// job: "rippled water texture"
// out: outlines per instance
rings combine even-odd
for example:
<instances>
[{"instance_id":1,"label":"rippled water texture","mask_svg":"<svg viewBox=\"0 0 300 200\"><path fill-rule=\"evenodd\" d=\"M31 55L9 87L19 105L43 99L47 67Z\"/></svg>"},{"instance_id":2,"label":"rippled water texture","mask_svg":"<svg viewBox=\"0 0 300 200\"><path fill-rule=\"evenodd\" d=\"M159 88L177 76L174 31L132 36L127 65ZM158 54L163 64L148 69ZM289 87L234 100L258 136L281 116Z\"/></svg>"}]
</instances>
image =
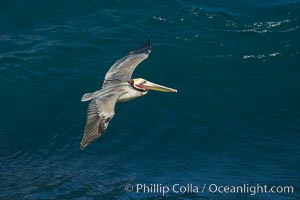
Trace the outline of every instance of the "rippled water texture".
<instances>
[{"instance_id":1,"label":"rippled water texture","mask_svg":"<svg viewBox=\"0 0 300 200\"><path fill-rule=\"evenodd\" d=\"M299 52L300 0L224 1L219 0L133 1L114 0L110 1L56 1L19 0L2 2L0 8L0 143L0 199L81 199L176 199L299 199L300 127L300 57ZM178 89L178 94L150 92L145 96L127 103L117 104L115 116L106 132L85 151L78 149L85 123L87 104L80 101L83 94L100 88L105 74L114 61L142 44L148 37L152 38L152 54L135 70L134 77L139 77ZM137 183L171 185L176 183L200 185L214 183L222 185L258 184L294 186L294 194L220 194L207 192L196 194L178 194L170 193L163 197L159 194L147 194L125 193L124 185Z\"/></svg>"}]
</instances>

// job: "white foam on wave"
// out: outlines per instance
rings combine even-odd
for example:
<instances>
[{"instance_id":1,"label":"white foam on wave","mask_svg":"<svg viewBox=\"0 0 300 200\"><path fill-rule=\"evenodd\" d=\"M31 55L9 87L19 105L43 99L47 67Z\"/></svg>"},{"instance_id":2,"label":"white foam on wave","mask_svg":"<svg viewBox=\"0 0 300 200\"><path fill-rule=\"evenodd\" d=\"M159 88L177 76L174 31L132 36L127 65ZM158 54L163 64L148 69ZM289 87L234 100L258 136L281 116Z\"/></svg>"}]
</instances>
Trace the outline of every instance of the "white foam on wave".
<instances>
[{"instance_id":1,"label":"white foam on wave","mask_svg":"<svg viewBox=\"0 0 300 200\"><path fill-rule=\"evenodd\" d=\"M156 17L158 16L153 16L153 19L160 21L167 21L166 18L164 18L160 16Z\"/></svg>"},{"instance_id":2,"label":"white foam on wave","mask_svg":"<svg viewBox=\"0 0 300 200\"><path fill-rule=\"evenodd\" d=\"M279 55L281 55L281 53L279 52L273 52L275 53L263 54L252 55L254 54L246 55L245 56L244 54L243 59L263 59L269 57L275 57Z\"/></svg>"},{"instance_id":3,"label":"white foam on wave","mask_svg":"<svg viewBox=\"0 0 300 200\"><path fill-rule=\"evenodd\" d=\"M278 52L273 52L275 53L270 53L269 55L270 57L274 57L278 55L280 55L280 53Z\"/></svg>"},{"instance_id":4,"label":"white foam on wave","mask_svg":"<svg viewBox=\"0 0 300 200\"><path fill-rule=\"evenodd\" d=\"M299 28L298 26L293 27L282 30L279 29L279 27L289 23L293 21L294 20L288 19L283 19L285 20L276 21L256 22L249 24L245 24L241 26L240 26L236 23L230 20L227 20L226 27L237 28L239 29L234 29L230 30L230 29L223 31L232 32L252 32L259 33L278 32L286 32L293 31Z\"/></svg>"}]
</instances>

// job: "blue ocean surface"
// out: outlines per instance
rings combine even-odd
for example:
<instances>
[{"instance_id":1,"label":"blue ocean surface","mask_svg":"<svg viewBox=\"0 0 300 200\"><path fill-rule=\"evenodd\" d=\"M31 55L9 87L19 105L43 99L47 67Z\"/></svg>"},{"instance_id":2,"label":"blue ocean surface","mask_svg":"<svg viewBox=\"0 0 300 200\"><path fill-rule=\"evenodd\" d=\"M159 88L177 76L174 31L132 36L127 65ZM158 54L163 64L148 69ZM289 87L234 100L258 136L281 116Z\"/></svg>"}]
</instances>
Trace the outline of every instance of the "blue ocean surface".
<instances>
[{"instance_id":1,"label":"blue ocean surface","mask_svg":"<svg viewBox=\"0 0 300 200\"><path fill-rule=\"evenodd\" d=\"M1 2L0 11L0 200L63 199L88 200L127 199L271 199L295 200L300 199L300 0L246 0L242 1L202 0L185 0L163 1L154 0L66 1L15 0ZM83 135L88 104L80 101L83 94L100 89L106 72L114 62L145 42L149 36L152 43L152 51L148 59L138 66L133 76L178 89L178 93L150 92L144 96L126 103L117 103L116 114L105 133L85 150L80 150L80 142ZM256 186L266 186L269 191L258 191ZM243 191L233 192L233 187L243 186ZM162 188L169 188L168 193L162 194ZM292 186L288 192L286 186ZM276 186L272 193L271 186ZM188 191L190 187L195 191Z\"/></svg>"}]
</instances>

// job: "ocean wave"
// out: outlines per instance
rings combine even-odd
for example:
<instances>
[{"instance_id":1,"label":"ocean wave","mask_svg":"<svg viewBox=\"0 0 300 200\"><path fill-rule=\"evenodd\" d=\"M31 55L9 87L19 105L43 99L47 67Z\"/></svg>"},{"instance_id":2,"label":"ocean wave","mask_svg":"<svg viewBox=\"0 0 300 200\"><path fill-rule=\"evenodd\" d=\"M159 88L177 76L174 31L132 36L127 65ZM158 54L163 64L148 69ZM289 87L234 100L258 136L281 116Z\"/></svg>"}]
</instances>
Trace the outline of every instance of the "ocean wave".
<instances>
[{"instance_id":1,"label":"ocean wave","mask_svg":"<svg viewBox=\"0 0 300 200\"><path fill-rule=\"evenodd\" d=\"M225 29L221 31L232 32L250 32L259 33L278 32L283 32L281 33L295 31L300 28L299 27L296 23L300 20L296 19L286 19L282 20L276 21L256 22L249 24L240 25L229 20L227 22L226 26L235 29Z\"/></svg>"},{"instance_id":2,"label":"ocean wave","mask_svg":"<svg viewBox=\"0 0 300 200\"><path fill-rule=\"evenodd\" d=\"M262 54L252 55L254 54L245 55L244 54L243 59L252 59L250 58L259 59L264 59L268 57L275 57L281 55L281 53L279 52L275 52L273 53L266 54Z\"/></svg>"}]
</instances>

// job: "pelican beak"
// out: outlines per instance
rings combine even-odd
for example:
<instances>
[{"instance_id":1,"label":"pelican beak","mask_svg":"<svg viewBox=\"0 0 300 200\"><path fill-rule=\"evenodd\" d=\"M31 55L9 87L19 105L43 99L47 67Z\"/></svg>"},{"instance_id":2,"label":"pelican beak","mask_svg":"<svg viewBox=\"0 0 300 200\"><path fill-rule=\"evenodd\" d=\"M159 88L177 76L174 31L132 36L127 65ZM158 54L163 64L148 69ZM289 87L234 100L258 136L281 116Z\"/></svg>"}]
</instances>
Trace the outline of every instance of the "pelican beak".
<instances>
[{"instance_id":1,"label":"pelican beak","mask_svg":"<svg viewBox=\"0 0 300 200\"><path fill-rule=\"evenodd\" d=\"M177 92L177 90L172 88L167 87L157 84L153 83L149 81L145 81L147 82L143 83L143 87L144 87L149 90L154 90L164 92Z\"/></svg>"}]
</instances>

